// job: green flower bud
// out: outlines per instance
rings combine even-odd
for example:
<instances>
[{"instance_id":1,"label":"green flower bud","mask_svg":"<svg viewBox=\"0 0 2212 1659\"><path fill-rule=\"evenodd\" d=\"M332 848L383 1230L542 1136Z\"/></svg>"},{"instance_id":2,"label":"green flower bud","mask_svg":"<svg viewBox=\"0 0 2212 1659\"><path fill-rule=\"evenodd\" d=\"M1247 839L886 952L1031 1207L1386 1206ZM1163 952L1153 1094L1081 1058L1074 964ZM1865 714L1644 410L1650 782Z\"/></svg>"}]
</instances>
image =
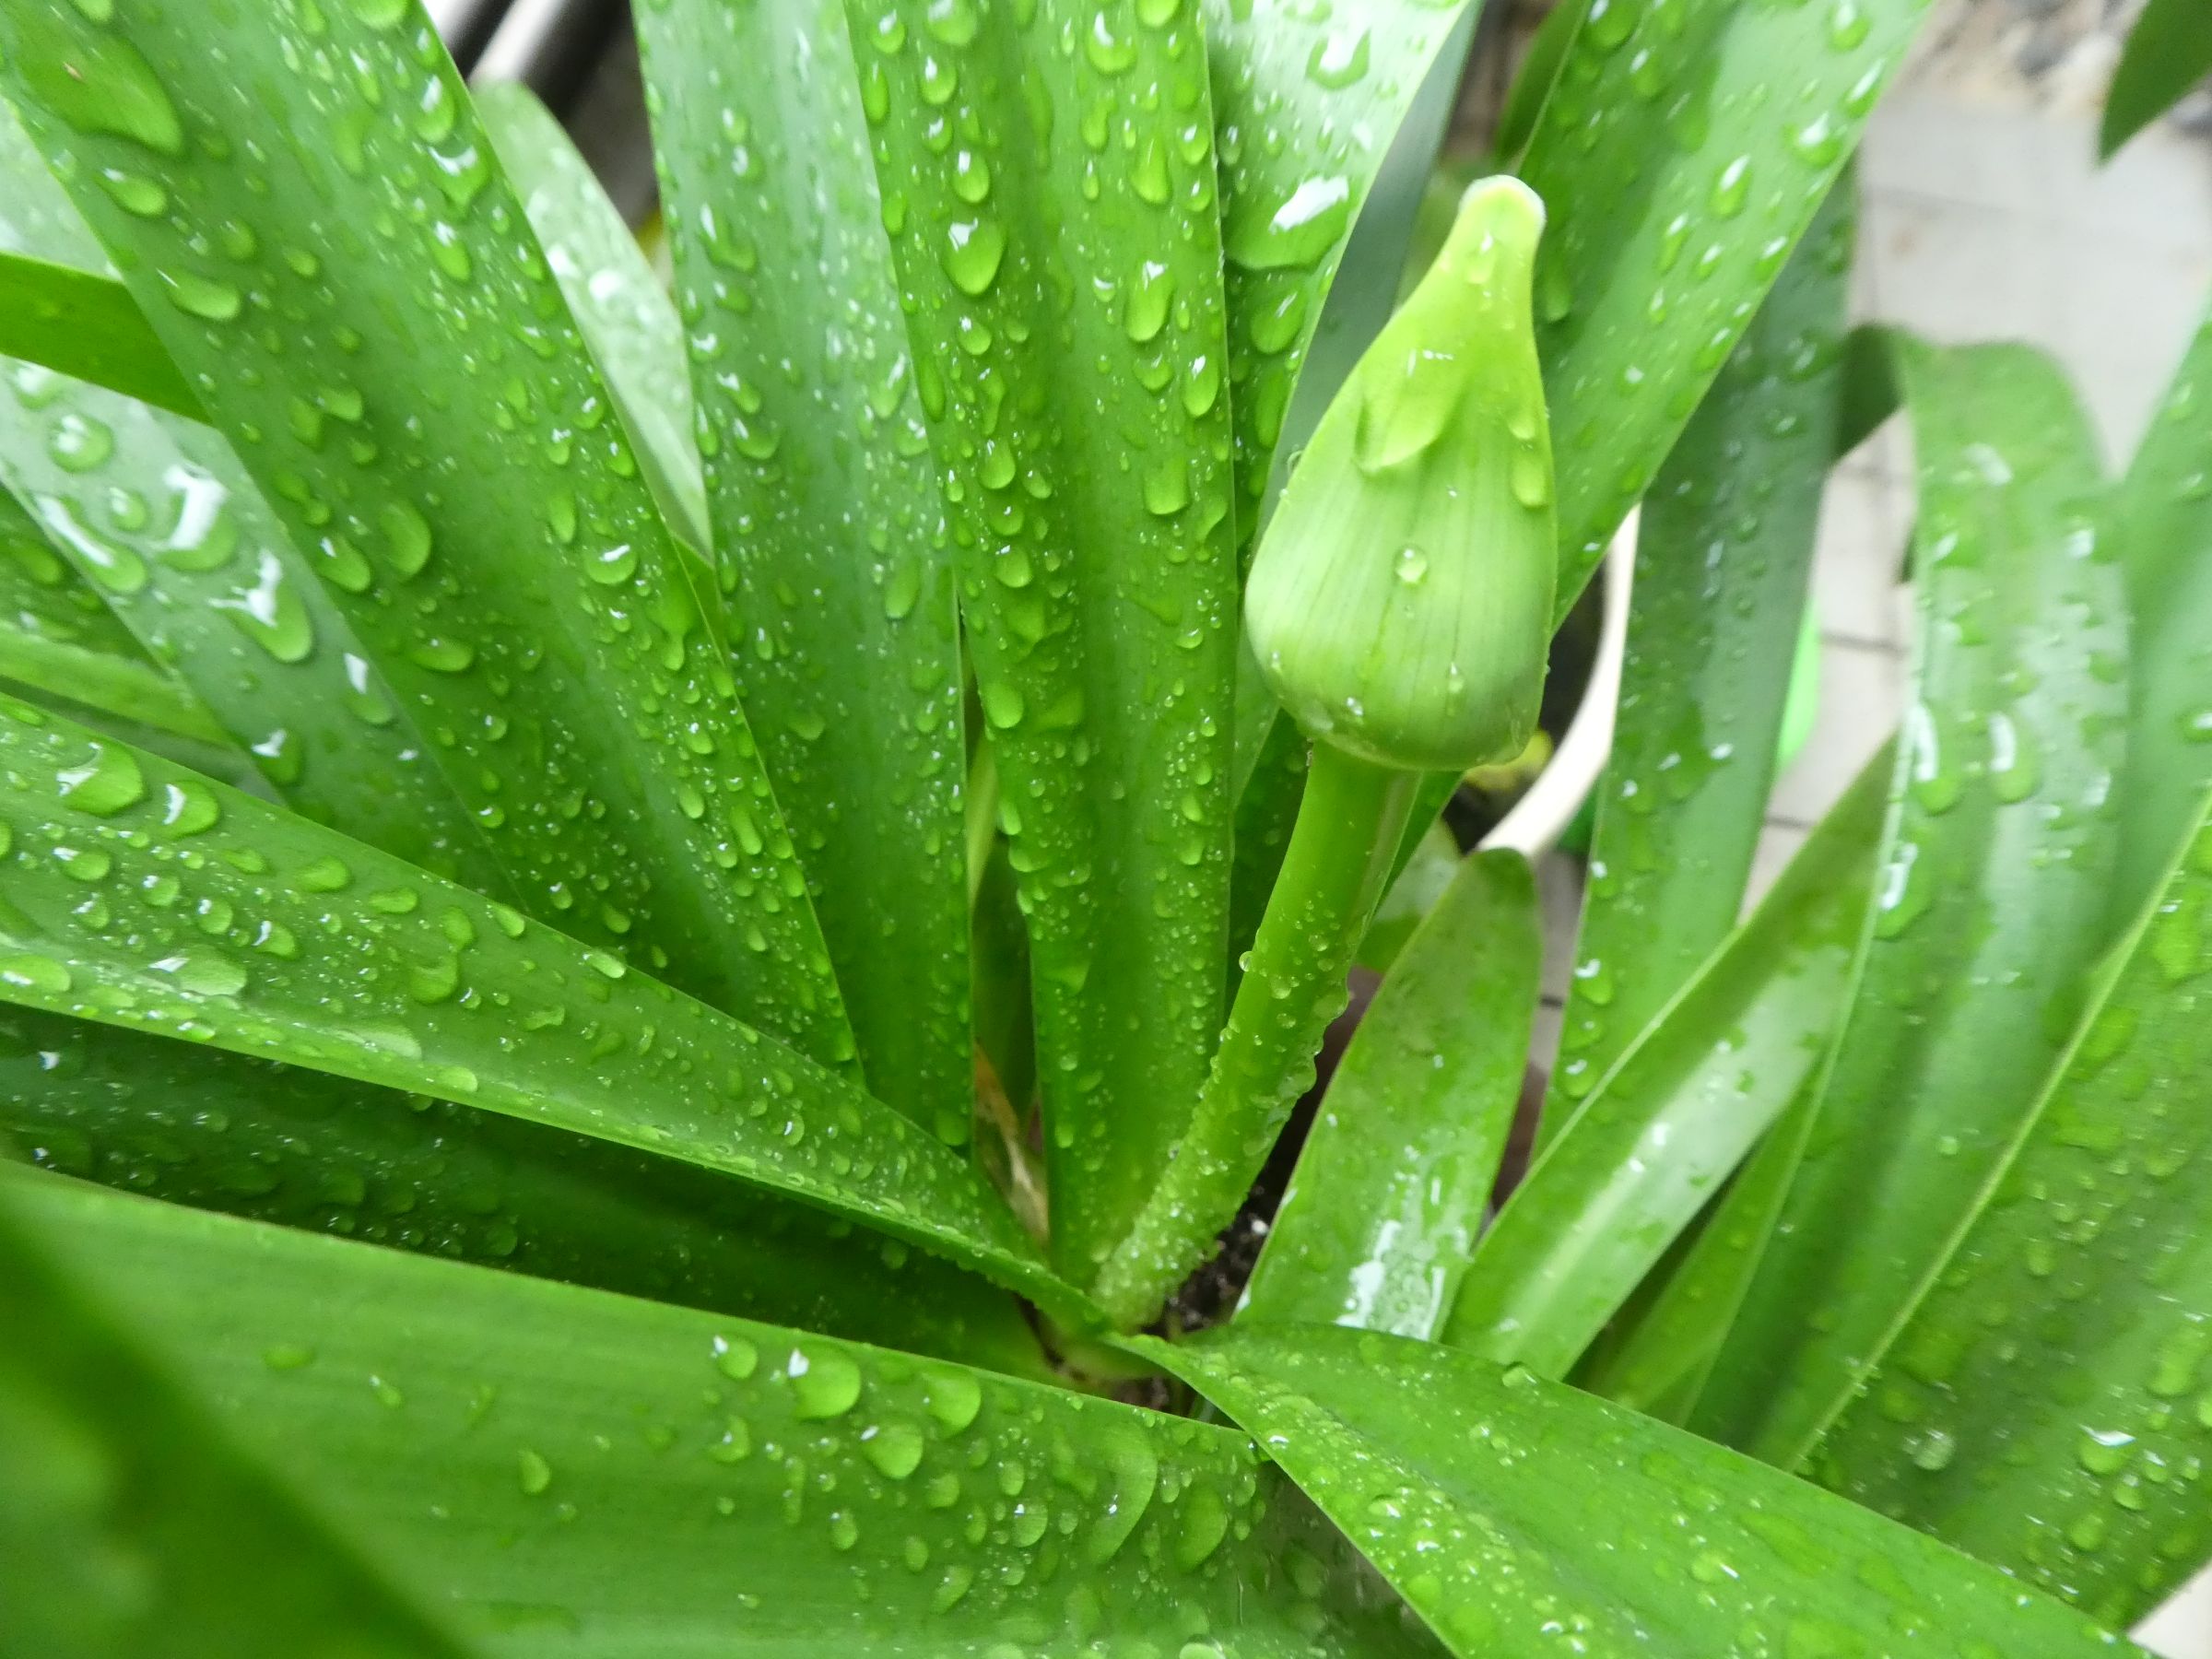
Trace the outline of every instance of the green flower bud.
<instances>
[{"instance_id":1,"label":"green flower bud","mask_svg":"<svg viewBox=\"0 0 2212 1659\"><path fill-rule=\"evenodd\" d=\"M1538 712L1552 626L1557 557L1551 452L1531 312L1535 256L1546 217L1540 198L1516 179L1497 176L1473 184L1436 264L1374 341L1323 417L1265 533L1249 581L1245 612L1253 649L1275 693L1307 734L1378 765L1453 771L1513 759L1530 742Z\"/></svg>"}]
</instances>

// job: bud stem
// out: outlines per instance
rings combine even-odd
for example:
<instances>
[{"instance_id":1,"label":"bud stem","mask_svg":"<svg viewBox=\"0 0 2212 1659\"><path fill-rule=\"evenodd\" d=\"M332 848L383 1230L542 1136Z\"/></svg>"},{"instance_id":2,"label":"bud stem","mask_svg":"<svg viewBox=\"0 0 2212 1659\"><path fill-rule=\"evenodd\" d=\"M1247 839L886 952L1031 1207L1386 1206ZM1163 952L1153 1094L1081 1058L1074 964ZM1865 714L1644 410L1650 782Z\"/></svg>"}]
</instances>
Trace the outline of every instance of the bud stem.
<instances>
[{"instance_id":1,"label":"bud stem","mask_svg":"<svg viewBox=\"0 0 2212 1659\"><path fill-rule=\"evenodd\" d=\"M1297 1100L1313 1080L1313 1060L1328 1026L1347 1004L1347 974L1388 882L1419 783L1419 773L1376 766L1325 743L1315 744L1302 804L1208 1077L1175 1154L1129 1233L1103 1267L1093 1295L1124 1329L1148 1324L1170 1294L1209 1254L1218 1231L1233 1218Z\"/></svg>"}]
</instances>

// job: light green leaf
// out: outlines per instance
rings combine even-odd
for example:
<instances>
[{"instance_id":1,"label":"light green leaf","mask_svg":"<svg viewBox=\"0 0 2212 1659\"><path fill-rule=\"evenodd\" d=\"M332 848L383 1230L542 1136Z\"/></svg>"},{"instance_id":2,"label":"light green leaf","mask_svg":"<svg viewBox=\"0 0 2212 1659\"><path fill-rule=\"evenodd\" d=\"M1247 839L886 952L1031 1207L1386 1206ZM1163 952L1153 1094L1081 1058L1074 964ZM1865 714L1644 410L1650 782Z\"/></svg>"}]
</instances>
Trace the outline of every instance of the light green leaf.
<instances>
[{"instance_id":1,"label":"light green leaf","mask_svg":"<svg viewBox=\"0 0 2212 1659\"><path fill-rule=\"evenodd\" d=\"M1753 915L1720 947L1630 1048L1553 1139L1474 1251L1443 1339L1498 1363L1521 1363L1544 1375L1561 1378L1820 1065L1840 1014L1866 909L1891 770L1886 754L1870 766L1803 847Z\"/></svg>"},{"instance_id":2,"label":"light green leaf","mask_svg":"<svg viewBox=\"0 0 2212 1659\"><path fill-rule=\"evenodd\" d=\"M118 657L146 665L144 650L115 618L100 595L53 548L28 512L6 492L0 489L0 616L21 632L55 644L75 646L91 654Z\"/></svg>"},{"instance_id":3,"label":"light green leaf","mask_svg":"<svg viewBox=\"0 0 2212 1659\"><path fill-rule=\"evenodd\" d=\"M1666 463L1641 511L1620 704L1611 759L1598 793L1590 888L1539 1145L1547 1140L1736 923L1771 783L1836 422L1839 359L1856 204L1849 178L1840 182Z\"/></svg>"},{"instance_id":4,"label":"light green leaf","mask_svg":"<svg viewBox=\"0 0 2212 1659\"><path fill-rule=\"evenodd\" d=\"M944 500L923 422L881 206L872 183L860 70L839 0L678 0L637 11L646 72L656 90L654 124L678 284L688 316L735 675L803 858L872 1090L955 1144L967 1140L973 1099L963 852L961 667ZM989 180L987 160L958 181L970 190Z\"/></svg>"},{"instance_id":5,"label":"light green leaf","mask_svg":"<svg viewBox=\"0 0 2212 1659\"><path fill-rule=\"evenodd\" d=\"M1863 124L1927 10L1927 0L1873 0L1778 6L1760 0L1612 0L1581 29L1554 85L1520 171L1553 209L1539 266L1538 304L1558 477L1561 549L1558 615L1571 609L1630 507L1643 495L1856 145Z\"/></svg>"},{"instance_id":6,"label":"light green leaf","mask_svg":"<svg viewBox=\"0 0 2212 1659\"><path fill-rule=\"evenodd\" d=\"M2204 486L2212 463L2212 431L2206 430L2206 402L2212 397L2212 318L2207 318L2183 359L2128 471L2111 496L2102 530L2123 561L2132 615L2127 760L2119 791L2119 864L2113 881L2111 918L2115 928L2129 925L2154 892L2194 824L2193 814L2212 780L2212 641L2204 622L2212 613L2212 495Z\"/></svg>"},{"instance_id":7,"label":"light green leaf","mask_svg":"<svg viewBox=\"0 0 2212 1659\"><path fill-rule=\"evenodd\" d=\"M1028 1375L1043 1370L1037 1343L1010 1297L904 1244L709 1171L514 1118L132 1030L11 1006L0 1008L0 1137L43 1168L195 1207L952 1358Z\"/></svg>"},{"instance_id":8,"label":"light green leaf","mask_svg":"<svg viewBox=\"0 0 2212 1659\"><path fill-rule=\"evenodd\" d=\"M1919 471L1917 695L1906 717L1882 871L1848 1014L1818 1106L1806 1119L1804 1164L1712 1380L1700 1417L1729 1441L1788 1467L1798 1462L1880 1355L1885 1338L1937 1270L1951 1230L1994 1168L2033 1104L2084 1002L2084 978L2108 937L2103 923L2112 848L2103 814L2124 740L2126 639L2117 563L2098 552L2093 529L2100 486L2090 431L2064 379L2049 361L2023 347L1941 349L1900 338L1897 363L1914 426Z\"/></svg>"},{"instance_id":9,"label":"light green leaf","mask_svg":"<svg viewBox=\"0 0 2212 1659\"><path fill-rule=\"evenodd\" d=\"M471 90L477 112L613 397L666 524L703 557L712 547L683 329L674 305L625 221L563 128L526 85L511 82L477 86Z\"/></svg>"},{"instance_id":10,"label":"light green leaf","mask_svg":"<svg viewBox=\"0 0 2212 1659\"><path fill-rule=\"evenodd\" d=\"M18 1180L0 1182L0 1312L11 1337L0 1349L0 1642L8 1653L44 1659L273 1659L346 1653L392 1659L459 1659L465 1650L397 1589L375 1559L353 1548L302 1496L282 1487L161 1367L135 1322L117 1317L60 1262L52 1214L39 1203L18 1203Z\"/></svg>"},{"instance_id":11,"label":"light green leaf","mask_svg":"<svg viewBox=\"0 0 2212 1659\"><path fill-rule=\"evenodd\" d=\"M2212 899L2212 832L2199 827L2129 935L2118 976L1962 1228L1962 1235L1877 1371L1813 1457L1818 1477L1856 1500L1928 1531L2119 1626L2136 1622L2187 1580L2212 1553L2212 1522L2194 1475L2212 1449L2212 1242L2201 1166L2209 1146L2204 1093L2212 1074L2212 959L2205 918Z\"/></svg>"},{"instance_id":12,"label":"light green leaf","mask_svg":"<svg viewBox=\"0 0 2212 1659\"><path fill-rule=\"evenodd\" d=\"M0 927L0 998L475 1105L721 1171L855 1218L969 1264L1050 1305L1071 1306L1006 1210L955 1155L891 1110L780 1043L586 946L356 841L12 702L0 702L0 808L12 860Z\"/></svg>"},{"instance_id":13,"label":"light green leaf","mask_svg":"<svg viewBox=\"0 0 2212 1659\"><path fill-rule=\"evenodd\" d=\"M2212 17L2197 0L2148 0L2127 38L2107 95L2099 139L2100 157L2108 159L2183 97L2212 70Z\"/></svg>"},{"instance_id":14,"label":"light green leaf","mask_svg":"<svg viewBox=\"0 0 2212 1659\"><path fill-rule=\"evenodd\" d=\"M212 744L229 745L229 736L199 700L174 678L137 655L116 655L56 640L49 634L0 622L0 676L20 687L163 732Z\"/></svg>"},{"instance_id":15,"label":"light green leaf","mask_svg":"<svg viewBox=\"0 0 2212 1659\"><path fill-rule=\"evenodd\" d=\"M151 323L246 465L406 713L437 735L431 757L478 824L521 903L835 1064L853 1048L799 869L681 554L666 535L593 363L447 56L415 0L361 7L177 9L133 0L86 9L41 1L0 14L0 83L116 262Z\"/></svg>"},{"instance_id":16,"label":"light green leaf","mask_svg":"<svg viewBox=\"0 0 2212 1659\"><path fill-rule=\"evenodd\" d=\"M147 325L131 292L121 283L97 273L0 250L0 356L23 359L102 386L196 420L201 418L198 402L159 339Z\"/></svg>"},{"instance_id":17,"label":"light green leaf","mask_svg":"<svg viewBox=\"0 0 2212 1659\"><path fill-rule=\"evenodd\" d=\"M73 1248L183 1384L219 1404L224 1426L249 1448L279 1452L303 1488L487 1646L518 1659L567 1650L618 1659L724 1653L961 1656L1003 1653L1074 1659L1101 1640L1273 1659L1406 1659L1434 1651L1337 1535L1237 1433L959 1368L717 1315L692 1312L20 1177L22 1206Z\"/></svg>"},{"instance_id":18,"label":"light green leaf","mask_svg":"<svg viewBox=\"0 0 2212 1659\"><path fill-rule=\"evenodd\" d=\"M1528 1032L1535 1006L1542 942L1532 875L1520 853L1500 852L1471 854L1397 958L1333 1076L1239 1312L1241 1320L1340 1324L1432 1338L1447 1318L1485 1213L1522 1089Z\"/></svg>"},{"instance_id":19,"label":"light green leaf","mask_svg":"<svg viewBox=\"0 0 2212 1659\"><path fill-rule=\"evenodd\" d=\"M1436 1345L1319 1326L1253 1327L1239 1324L1182 1346L1140 1339L1143 1352L1180 1374L1254 1434L1302 1489L1344 1529L1453 1651L1468 1659L1537 1659L1571 1646L1594 1659L1663 1653L1914 1654L1979 1659L2000 1653L2090 1654L2125 1646L2073 1611L1965 1557L1772 1469L1515 1368L1506 1371Z\"/></svg>"},{"instance_id":20,"label":"light green leaf","mask_svg":"<svg viewBox=\"0 0 2212 1659\"><path fill-rule=\"evenodd\" d=\"M1214 132L1199 22L1182 0L1135 9L1124 0L1052 0L1034 7L848 4L922 404L941 466L964 617L1030 939L1055 1261L1078 1281L1090 1276L1151 1188L1200 1087L1219 1020L1229 892L1230 711L1237 583Z\"/></svg>"}]
</instances>

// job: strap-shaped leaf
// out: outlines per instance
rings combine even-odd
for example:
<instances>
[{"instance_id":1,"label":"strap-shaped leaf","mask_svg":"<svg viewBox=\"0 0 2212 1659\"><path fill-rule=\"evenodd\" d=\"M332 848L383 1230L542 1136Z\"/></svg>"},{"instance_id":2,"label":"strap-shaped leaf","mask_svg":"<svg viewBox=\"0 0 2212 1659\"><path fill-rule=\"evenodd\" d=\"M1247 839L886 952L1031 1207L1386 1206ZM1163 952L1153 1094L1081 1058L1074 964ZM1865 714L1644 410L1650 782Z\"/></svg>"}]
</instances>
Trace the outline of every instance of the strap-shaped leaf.
<instances>
[{"instance_id":1,"label":"strap-shaped leaf","mask_svg":"<svg viewBox=\"0 0 2212 1659\"><path fill-rule=\"evenodd\" d=\"M0 616L21 632L53 643L77 647L90 653L128 659L150 667L138 642L116 618L100 595L56 552L28 512L6 492L0 489Z\"/></svg>"},{"instance_id":2,"label":"strap-shaped leaf","mask_svg":"<svg viewBox=\"0 0 2212 1659\"><path fill-rule=\"evenodd\" d=\"M1253 1434L1304 1491L1354 1539L1453 1652L1469 1659L1535 1659L1571 1647L1596 1659L1652 1654L1868 1654L1904 1652L1955 1659L2108 1653L2124 1644L2062 1604L2026 1592L1997 1571L1771 1468L1515 1368L1507 1371L1436 1345L1321 1326L1256 1327L1238 1324L1184 1346L1141 1339L1144 1352L1176 1371Z\"/></svg>"},{"instance_id":3,"label":"strap-shaped leaf","mask_svg":"<svg viewBox=\"0 0 2212 1659\"><path fill-rule=\"evenodd\" d=\"M900 1115L778 1042L584 945L360 843L11 701L0 703L0 818L9 830L0 998L479 1106L735 1174L954 1256L1049 1303L1068 1304L1005 1208L958 1158Z\"/></svg>"},{"instance_id":4,"label":"strap-shaped leaf","mask_svg":"<svg viewBox=\"0 0 2212 1659\"><path fill-rule=\"evenodd\" d=\"M44 1168L164 1200L533 1275L1035 1374L1043 1363L1035 1340L1011 1297L907 1245L704 1170L530 1123L305 1069L19 1006L0 1006L0 1138Z\"/></svg>"},{"instance_id":5,"label":"strap-shaped leaf","mask_svg":"<svg viewBox=\"0 0 2212 1659\"><path fill-rule=\"evenodd\" d=\"M703 557L712 549L683 328L673 303L621 216L559 123L527 87L509 81L472 88L476 108L620 413L665 523Z\"/></svg>"},{"instance_id":6,"label":"strap-shaped leaf","mask_svg":"<svg viewBox=\"0 0 2212 1659\"><path fill-rule=\"evenodd\" d=\"M1546 1376L1561 1377L1821 1064L1841 1012L1868 900L1891 768L1880 756L1810 837L1754 914L1723 944L1625 1054L1553 1140L1473 1252L1444 1339L1498 1363L1521 1363Z\"/></svg>"},{"instance_id":7,"label":"strap-shaped leaf","mask_svg":"<svg viewBox=\"0 0 2212 1659\"><path fill-rule=\"evenodd\" d=\"M99 273L0 250L0 356L28 360L194 419L200 418L198 402L158 337L148 326L128 288Z\"/></svg>"},{"instance_id":8,"label":"strap-shaped leaf","mask_svg":"<svg viewBox=\"0 0 2212 1659\"><path fill-rule=\"evenodd\" d=\"M2108 939L2102 920L2112 849L2102 816L2124 740L2126 643L2118 566L2093 531L2100 485L2091 434L2063 377L2048 360L2021 347L1940 349L1900 338L1898 368L1914 425L1919 470L1917 702L1907 713L1883 865L1849 1010L1787 1205L1710 1384L1700 1415L1730 1441L1787 1466L1800 1459L1881 1353L1881 1343L1937 1268L1950 1233L2030 1111L2081 1006L2082 977Z\"/></svg>"},{"instance_id":9,"label":"strap-shaped leaf","mask_svg":"<svg viewBox=\"0 0 2212 1659\"><path fill-rule=\"evenodd\" d=\"M1253 1321L1339 1324L1433 1338L1447 1316L1483 1220L1520 1094L1543 947L1533 878L1521 854L1499 851L1470 855L1396 959L1333 1076L1238 1315Z\"/></svg>"},{"instance_id":10,"label":"strap-shaped leaf","mask_svg":"<svg viewBox=\"0 0 2212 1659\"><path fill-rule=\"evenodd\" d=\"M54 1257L52 1218L40 1204L18 1205L16 1179L0 1182L0 1312L11 1337L0 1349L0 1641L8 1653L48 1659L110 1659L124 1653L192 1659L262 1659L343 1651L393 1659L459 1659L465 1650L398 1590L377 1564L334 1533L310 1501L281 1486L168 1376L132 1322L116 1318Z\"/></svg>"},{"instance_id":11,"label":"strap-shaped leaf","mask_svg":"<svg viewBox=\"0 0 2212 1659\"><path fill-rule=\"evenodd\" d=\"M2203 1101L2212 1073L2212 833L2199 828L2129 937L2123 968L1990 1188L1981 1195L1957 1247L1861 1397L1844 1414L1815 1456L1818 1477L1855 1499L1921 1527L2119 1626L2138 1620L2212 1557L2212 1524L2194 1477L2212 1448L2212 1236L2201 1169L2212 1137Z\"/></svg>"},{"instance_id":12,"label":"strap-shaped leaf","mask_svg":"<svg viewBox=\"0 0 2212 1659\"><path fill-rule=\"evenodd\" d=\"M945 505L922 418L882 211L871 175L861 71L883 72L872 47L860 65L839 0L678 0L636 14L647 73L656 90L654 125L679 288L687 310L734 671L805 863L872 1090L956 1144L967 1140L973 1102L963 846L961 670ZM957 181L971 193L987 170Z\"/></svg>"},{"instance_id":13,"label":"strap-shaped leaf","mask_svg":"<svg viewBox=\"0 0 2212 1659\"><path fill-rule=\"evenodd\" d=\"M1771 787L1837 415L1839 358L1856 206L1849 178L1841 180L1669 458L1642 507L1619 711L1610 762L1598 793L1590 885L1551 1091L1538 1134L1547 1141L1736 922Z\"/></svg>"},{"instance_id":14,"label":"strap-shaped leaf","mask_svg":"<svg viewBox=\"0 0 2212 1659\"><path fill-rule=\"evenodd\" d=\"M2113 489L2105 517L2105 534L2118 544L2131 604L2130 710L2126 764L2118 794L2120 849L2112 914L2115 926L2128 925L2159 887L2177 848L2192 830L2194 811L2212 781L2212 638L2204 622L2212 613L2212 494L2204 484L2212 465L2212 430L2206 406L2212 397L2212 318L2206 318L2184 356L2125 477Z\"/></svg>"},{"instance_id":15,"label":"strap-shaped leaf","mask_svg":"<svg viewBox=\"0 0 2212 1659\"><path fill-rule=\"evenodd\" d=\"M1088 1277L1141 1205L1195 1098L1219 1021L1228 901L1230 730L1237 588L1216 159L1202 31L1186 0L1047 0L1034 6L849 3L920 394L942 467L963 612L1030 935L1056 1261Z\"/></svg>"},{"instance_id":16,"label":"strap-shaped leaf","mask_svg":"<svg viewBox=\"0 0 2212 1659\"><path fill-rule=\"evenodd\" d=\"M681 555L664 528L594 364L436 34L414 0L366 6L182 9L135 0L90 7L38 0L0 14L0 79L161 336L406 710L431 735L430 755L476 819L522 904L834 1063L852 1044L800 871Z\"/></svg>"},{"instance_id":17,"label":"strap-shaped leaf","mask_svg":"<svg viewBox=\"0 0 2212 1659\"><path fill-rule=\"evenodd\" d=\"M1925 12L1928 0L1849 0L1849 4L1774 6L1764 0L1615 0L1590 11L1552 88L1521 171L1552 209L1537 274L1540 330L1554 437L1561 546L1559 614L1572 606L1630 506L1642 495L1809 224Z\"/></svg>"},{"instance_id":18,"label":"strap-shaped leaf","mask_svg":"<svg viewBox=\"0 0 2212 1659\"><path fill-rule=\"evenodd\" d=\"M2100 156L2108 159L2186 95L2212 68L2212 15L2194 0L2149 0L2127 38L2108 92L2100 134Z\"/></svg>"},{"instance_id":19,"label":"strap-shaped leaf","mask_svg":"<svg viewBox=\"0 0 2212 1659\"><path fill-rule=\"evenodd\" d=\"M302 1487L468 1631L516 1654L830 1653L854 1656L1026 1654L1072 1659L1105 1641L1132 1652L1405 1659L1434 1651L1344 1542L1237 1433L880 1349L177 1209L33 1177L22 1206L69 1244L183 1383L220 1404L224 1427L250 1447L278 1449Z\"/></svg>"}]
</instances>

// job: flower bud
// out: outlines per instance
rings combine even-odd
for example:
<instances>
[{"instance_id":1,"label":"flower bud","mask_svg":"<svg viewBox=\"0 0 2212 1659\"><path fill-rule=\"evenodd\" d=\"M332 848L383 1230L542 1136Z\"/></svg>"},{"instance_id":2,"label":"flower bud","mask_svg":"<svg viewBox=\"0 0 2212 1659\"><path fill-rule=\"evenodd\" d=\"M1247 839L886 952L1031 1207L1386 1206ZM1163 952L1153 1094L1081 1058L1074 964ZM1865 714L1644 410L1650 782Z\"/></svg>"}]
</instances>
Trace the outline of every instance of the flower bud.
<instances>
[{"instance_id":1,"label":"flower bud","mask_svg":"<svg viewBox=\"0 0 2212 1659\"><path fill-rule=\"evenodd\" d=\"M1263 538L1249 581L1245 613L1253 649L1275 693L1307 734L1378 765L1426 771L1458 771L1518 756L1534 734L1547 660L1557 562L1551 453L1532 316L1533 262L1545 220L1542 201L1517 179L1495 176L1472 185L1438 260L1360 359L1322 418Z\"/></svg>"}]
</instances>

